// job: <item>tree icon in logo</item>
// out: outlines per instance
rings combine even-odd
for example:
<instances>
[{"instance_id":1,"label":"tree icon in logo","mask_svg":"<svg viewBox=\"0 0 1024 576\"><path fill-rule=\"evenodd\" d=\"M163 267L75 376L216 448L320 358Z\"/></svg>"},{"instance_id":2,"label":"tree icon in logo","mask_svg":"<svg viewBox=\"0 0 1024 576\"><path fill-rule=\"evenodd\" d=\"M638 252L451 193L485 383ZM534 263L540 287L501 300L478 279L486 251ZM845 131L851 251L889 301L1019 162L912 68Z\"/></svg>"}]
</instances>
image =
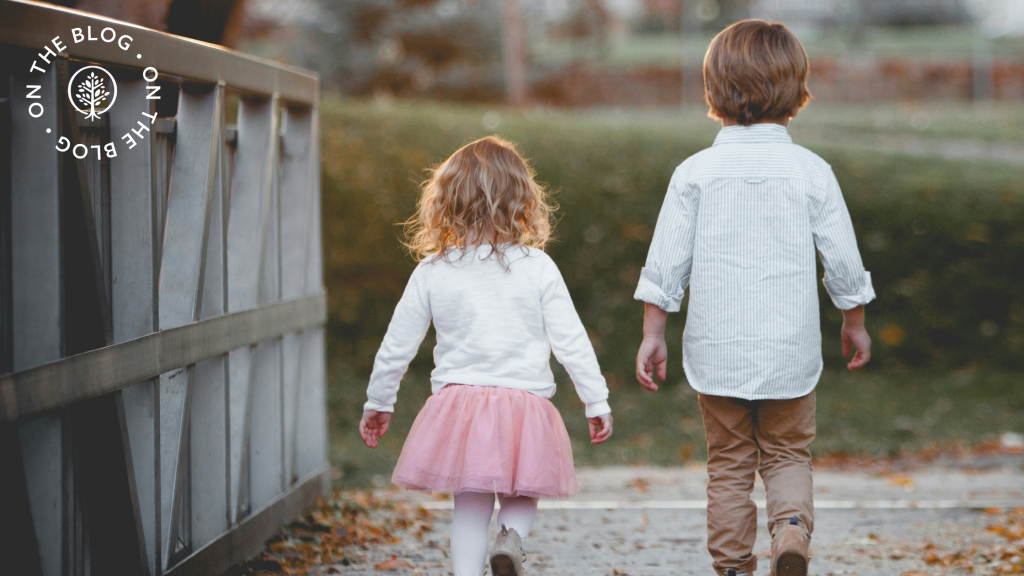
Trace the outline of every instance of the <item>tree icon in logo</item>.
<instances>
[{"instance_id":1,"label":"tree icon in logo","mask_svg":"<svg viewBox=\"0 0 1024 576\"><path fill-rule=\"evenodd\" d=\"M116 82L111 74L103 68L98 66L87 66L78 70L72 77L68 86L68 96L74 108L91 120L99 119L100 115L108 111L115 101L117 94Z\"/></svg>"},{"instance_id":2,"label":"tree icon in logo","mask_svg":"<svg viewBox=\"0 0 1024 576\"><path fill-rule=\"evenodd\" d=\"M96 113L96 109L102 105L110 95L110 92L105 90L105 81L99 77L92 71L87 78L79 84L76 96L80 103L85 107L89 107L89 112L86 117L88 119L98 119L99 115Z\"/></svg>"}]
</instances>

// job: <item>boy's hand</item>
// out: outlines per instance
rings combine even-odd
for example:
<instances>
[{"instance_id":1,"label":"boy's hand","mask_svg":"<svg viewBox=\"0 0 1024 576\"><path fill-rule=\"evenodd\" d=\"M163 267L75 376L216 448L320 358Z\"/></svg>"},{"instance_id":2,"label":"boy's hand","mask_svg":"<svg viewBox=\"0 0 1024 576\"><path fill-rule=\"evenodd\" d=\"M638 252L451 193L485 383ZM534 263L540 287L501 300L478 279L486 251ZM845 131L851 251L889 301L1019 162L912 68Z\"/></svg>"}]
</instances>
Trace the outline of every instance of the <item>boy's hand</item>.
<instances>
[{"instance_id":1,"label":"boy's hand","mask_svg":"<svg viewBox=\"0 0 1024 576\"><path fill-rule=\"evenodd\" d=\"M841 330L842 350L844 356L849 356L856 347L856 353L847 366L849 370L855 370L867 364L871 356L871 340L864 326L864 306L859 306L850 310L843 310L844 322Z\"/></svg>"},{"instance_id":2,"label":"boy's hand","mask_svg":"<svg viewBox=\"0 0 1024 576\"><path fill-rule=\"evenodd\" d=\"M663 336L645 336L638 352L636 377L639 383L645 388L652 391L658 390L658 386L654 379L654 372L656 367L658 378L664 382L667 374L667 347Z\"/></svg>"},{"instance_id":3,"label":"boy's hand","mask_svg":"<svg viewBox=\"0 0 1024 576\"><path fill-rule=\"evenodd\" d=\"M612 434L612 426L613 420L611 414L605 414L592 418L588 418L589 430L592 444L596 445L604 442L610 438Z\"/></svg>"},{"instance_id":4,"label":"boy's hand","mask_svg":"<svg viewBox=\"0 0 1024 576\"><path fill-rule=\"evenodd\" d=\"M389 427L392 414L388 412L380 412L372 410L364 411L359 426L359 432L365 444L370 448L376 448L378 445L378 439L386 433Z\"/></svg>"},{"instance_id":5,"label":"boy's hand","mask_svg":"<svg viewBox=\"0 0 1024 576\"><path fill-rule=\"evenodd\" d=\"M653 377L656 368L658 377L663 382L666 378L667 348L664 337L665 327L668 316L667 312L652 304L646 303L643 330L644 338L638 352L636 376L639 383L645 388L652 391L656 391L658 387Z\"/></svg>"}]
</instances>

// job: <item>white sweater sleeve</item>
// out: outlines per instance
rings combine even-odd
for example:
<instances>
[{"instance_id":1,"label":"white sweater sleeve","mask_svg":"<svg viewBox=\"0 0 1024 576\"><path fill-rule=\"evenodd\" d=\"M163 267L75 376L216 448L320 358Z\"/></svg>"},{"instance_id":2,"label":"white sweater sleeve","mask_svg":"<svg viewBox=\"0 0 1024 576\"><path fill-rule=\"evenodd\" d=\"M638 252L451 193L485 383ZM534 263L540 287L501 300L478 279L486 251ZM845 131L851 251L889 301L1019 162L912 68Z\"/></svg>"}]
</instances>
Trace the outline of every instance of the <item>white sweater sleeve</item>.
<instances>
[{"instance_id":1,"label":"white sweater sleeve","mask_svg":"<svg viewBox=\"0 0 1024 576\"><path fill-rule=\"evenodd\" d=\"M590 340L574 307L563 279L556 265L549 260L542 275L541 300L545 331L553 352L560 363L565 367L571 378L581 399L586 405L586 417L591 418L612 412L607 401L609 393Z\"/></svg>"},{"instance_id":2,"label":"white sweater sleeve","mask_svg":"<svg viewBox=\"0 0 1024 576\"><path fill-rule=\"evenodd\" d=\"M364 406L364 410L375 410L381 412L393 412L401 379L411 361L415 356L431 322L431 312L428 292L425 280L424 265L419 265L413 273L396 308L383 341L375 359L372 373L367 391L368 400Z\"/></svg>"}]
</instances>

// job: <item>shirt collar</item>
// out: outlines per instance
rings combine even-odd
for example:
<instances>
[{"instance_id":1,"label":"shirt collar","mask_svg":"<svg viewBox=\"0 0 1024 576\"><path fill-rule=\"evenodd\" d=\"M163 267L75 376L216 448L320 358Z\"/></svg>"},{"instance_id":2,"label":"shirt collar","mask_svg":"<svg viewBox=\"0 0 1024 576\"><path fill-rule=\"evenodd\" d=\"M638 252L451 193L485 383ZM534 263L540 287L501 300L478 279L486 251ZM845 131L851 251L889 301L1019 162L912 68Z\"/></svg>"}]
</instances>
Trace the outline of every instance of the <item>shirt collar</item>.
<instances>
[{"instance_id":1,"label":"shirt collar","mask_svg":"<svg viewBox=\"0 0 1024 576\"><path fill-rule=\"evenodd\" d=\"M760 123L747 126L739 125L724 127L718 133L713 145L736 143L793 143L786 127L775 123Z\"/></svg>"}]
</instances>

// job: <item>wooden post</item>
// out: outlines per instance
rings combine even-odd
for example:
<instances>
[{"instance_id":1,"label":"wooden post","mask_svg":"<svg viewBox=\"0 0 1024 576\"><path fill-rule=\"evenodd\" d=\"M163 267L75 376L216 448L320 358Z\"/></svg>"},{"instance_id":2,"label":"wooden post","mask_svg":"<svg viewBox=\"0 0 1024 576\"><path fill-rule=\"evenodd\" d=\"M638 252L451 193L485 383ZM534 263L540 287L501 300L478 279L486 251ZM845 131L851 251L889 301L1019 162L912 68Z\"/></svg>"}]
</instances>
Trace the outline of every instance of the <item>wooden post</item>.
<instances>
[{"instance_id":1,"label":"wooden post","mask_svg":"<svg viewBox=\"0 0 1024 576\"><path fill-rule=\"evenodd\" d=\"M504 0L503 7L503 21L504 55L506 90L508 103L514 106L521 106L526 104L528 98L525 39L525 29L521 16L518 0Z\"/></svg>"},{"instance_id":2,"label":"wooden post","mask_svg":"<svg viewBox=\"0 0 1024 576\"><path fill-rule=\"evenodd\" d=\"M994 98L993 63L991 42L980 33L976 31L973 41L972 76L972 100L976 102L989 100Z\"/></svg>"},{"instance_id":3,"label":"wooden post","mask_svg":"<svg viewBox=\"0 0 1024 576\"><path fill-rule=\"evenodd\" d=\"M701 26L695 15L696 3L692 0L682 0L680 8L682 47L680 56L681 66L681 79L680 102L682 107L695 102L687 98L691 87L695 87L699 94L703 92L703 80L702 63L697 63L696 67L692 66L695 63L691 61L687 52L687 46L690 39L699 35L701 31Z\"/></svg>"}]
</instances>

